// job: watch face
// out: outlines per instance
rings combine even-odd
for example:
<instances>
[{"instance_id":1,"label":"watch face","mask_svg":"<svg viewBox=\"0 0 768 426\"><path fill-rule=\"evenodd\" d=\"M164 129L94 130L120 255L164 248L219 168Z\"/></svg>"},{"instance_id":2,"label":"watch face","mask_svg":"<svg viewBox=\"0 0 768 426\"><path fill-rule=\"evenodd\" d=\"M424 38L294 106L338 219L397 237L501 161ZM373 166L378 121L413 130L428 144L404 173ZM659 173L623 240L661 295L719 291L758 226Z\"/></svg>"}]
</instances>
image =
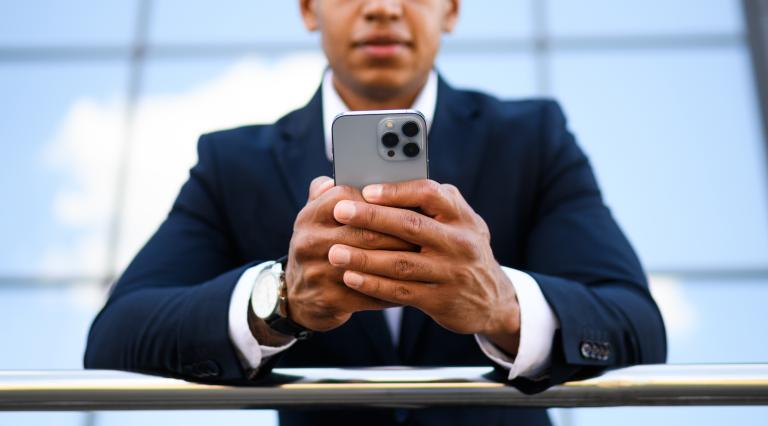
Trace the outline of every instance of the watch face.
<instances>
[{"instance_id":1,"label":"watch face","mask_svg":"<svg viewBox=\"0 0 768 426\"><path fill-rule=\"evenodd\" d=\"M270 273L263 273L259 278L255 284L253 289L251 301L254 313L260 318L265 319L271 315L275 311L279 298L279 282L277 277Z\"/></svg>"}]
</instances>

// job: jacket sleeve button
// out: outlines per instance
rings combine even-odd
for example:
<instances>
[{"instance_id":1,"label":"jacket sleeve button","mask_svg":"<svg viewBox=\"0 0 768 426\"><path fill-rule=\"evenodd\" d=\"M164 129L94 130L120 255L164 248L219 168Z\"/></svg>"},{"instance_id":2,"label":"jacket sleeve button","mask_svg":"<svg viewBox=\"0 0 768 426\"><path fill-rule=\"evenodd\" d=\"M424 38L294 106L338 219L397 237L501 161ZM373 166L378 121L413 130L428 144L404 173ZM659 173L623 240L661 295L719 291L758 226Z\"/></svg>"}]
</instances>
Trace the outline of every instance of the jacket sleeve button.
<instances>
[{"instance_id":1,"label":"jacket sleeve button","mask_svg":"<svg viewBox=\"0 0 768 426\"><path fill-rule=\"evenodd\" d=\"M593 358L594 354L593 348L591 343L589 342L585 341L581 343L580 348L580 353L582 357L588 359Z\"/></svg>"}]
</instances>

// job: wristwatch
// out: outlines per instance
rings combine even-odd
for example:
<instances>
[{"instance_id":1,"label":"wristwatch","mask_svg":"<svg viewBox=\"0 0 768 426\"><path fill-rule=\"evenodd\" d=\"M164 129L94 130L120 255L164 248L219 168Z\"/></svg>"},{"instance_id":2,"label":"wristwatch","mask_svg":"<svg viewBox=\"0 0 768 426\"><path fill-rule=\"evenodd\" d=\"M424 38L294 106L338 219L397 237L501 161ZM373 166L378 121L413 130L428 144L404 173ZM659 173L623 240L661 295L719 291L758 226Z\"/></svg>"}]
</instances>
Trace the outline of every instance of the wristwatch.
<instances>
[{"instance_id":1,"label":"wristwatch","mask_svg":"<svg viewBox=\"0 0 768 426\"><path fill-rule=\"evenodd\" d=\"M296 323L289 318L287 298L287 289L284 276L284 269L287 262L287 255L262 270L257 277L252 290L250 304L252 310L256 317L262 320L273 330L281 334L301 340L311 337L312 331Z\"/></svg>"}]
</instances>

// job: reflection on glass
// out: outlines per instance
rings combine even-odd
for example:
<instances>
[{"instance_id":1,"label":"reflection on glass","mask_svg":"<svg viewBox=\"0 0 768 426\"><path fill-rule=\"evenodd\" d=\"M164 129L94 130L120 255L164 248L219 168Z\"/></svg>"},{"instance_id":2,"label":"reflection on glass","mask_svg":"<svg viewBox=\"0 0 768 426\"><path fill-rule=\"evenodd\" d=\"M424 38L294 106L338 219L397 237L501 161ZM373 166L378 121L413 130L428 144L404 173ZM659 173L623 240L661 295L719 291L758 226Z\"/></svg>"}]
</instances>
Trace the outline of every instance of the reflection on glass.
<instances>
[{"instance_id":1,"label":"reflection on glass","mask_svg":"<svg viewBox=\"0 0 768 426\"><path fill-rule=\"evenodd\" d=\"M740 2L731 0L678 0L674 1L656 0L635 1L585 0L576 2L568 0L549 0L548 19L552 35L557 37L570 36L618 36L639 35L644 36L677 35L741 34L743 27Z\"/></svg>"},{"instance_id":2,"label":"reflection on glass","mask_svg":"<svg viewBox=\"0 0 768 426\"><path fill-rule=\"evenodd\" d=\"M98 274L103 272L105 265L106 232L113 202L117 153L123 138L125 106L122 95L127 71L124 62L99 62L95 63L41 63L0 65L0 91L3 95L0 131L4 155L0 157L0 196L4 201L3 218L0 222L0 234L6 243L0 246L0 275L59 274L69 275Z\"/></svg>"},{"instance_id":3,"label":"reflection on glass","mask_svg":"<svg viewBox=\"0 0 768 426\"><path fill-rule=\"evenodd\" d=\"M563 102L573 130L593 161L608 203L650 269L724 269L755 268L768 263L768 209L763 148L747 52L741 47L691 50L650 50L624 52L562 53L553 57L553 85L556 96Z\"/></svg>"}]
</instances>

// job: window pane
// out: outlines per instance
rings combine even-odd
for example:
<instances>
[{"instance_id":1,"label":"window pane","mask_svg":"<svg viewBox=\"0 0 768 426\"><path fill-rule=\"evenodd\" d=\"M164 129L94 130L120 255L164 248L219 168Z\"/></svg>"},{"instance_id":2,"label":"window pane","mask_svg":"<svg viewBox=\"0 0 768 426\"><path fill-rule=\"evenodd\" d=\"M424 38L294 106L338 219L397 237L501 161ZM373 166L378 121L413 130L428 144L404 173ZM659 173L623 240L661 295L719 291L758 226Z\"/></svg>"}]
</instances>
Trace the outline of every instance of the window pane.
<instances>
[{"instance_id":1,"label":"window pane","mask_svg":"<svg viewBox=\"0 0 768 426\"><path fill-rule=\"evenodd\" d=\"M13 349L0 351L0 365L5 369L31 370L36 369L81 369L83 365L83 357L86 339L90 323L103 302L103 292L96 281L74 284L63 282L48 285L3 284L0 288L0 336L3 336L3 347Z\"/></svg>"},{"instance_id":2,"label":"window pane","mask_svg":"<svg viewBox=\"0 0 768 426\"><path fill-rule=\"evenodd\" d=\"M4 243L0 249L0 274L77 274L102 272L105 260L105 234L111 208L115 178L117 148L121 142L124 113L124 103L120 94L124 89L126 67L120 62L99 63L47 64L5 64L0 66L0 91L3 95L0 118L0 132L4 154L0 159L0 196L5 202L0 230Z\"/></svg>"},{"instance_id":3,"label":"window pane","mask_svg":"<svg viewBox=\"0 0 768 426\"><path fill-rule=\"evenodd\" d=\"M208 426L216 424L224 424L228 426L277 426L277 412L272 410L248 410L221 410L199 411L176 411L172 410L160 411L134 411L112 412L99 412L98 417L98 426L132 426L136 425L149 426L183 425L188 426Z\"/></svg>"},{"instance_id":4,"label":"window pane","mask_svg":"<svg viewBox=\"0 0 768 426\"><path fill-rule=\"evenodd\" d=\"M525 53L515 54L498 52L498 53L459 54L449 53L441 54L437 62L437 68L451 85L458 88L468 88L484 91L503 98L523 96L530 96L536 92L536 80L533 56Z\"/></svg>"},{"instance_id":5,"label":"window pane","mask_svg":"<svg viewBox=\"0 0 768 426\"><path fill-rule=\"evenodd\" d=\"M73 413L67 412L0 412L0 424L6 425L43 426L53 425L62 426L79 426L86 424L84 419L87 414L77 412Z\"/></svg>"},{"instance_id":6,"label":"window pane","mask_svg":"<svg viewBox=\"0 0 768 426\"><path fill-rule=\"evenodd\" d=\"M646 35L679 34L683 35L700 34L738 34L742 32L741 2L732 0L678 0L672 1L662 0L626 1L604 0L549 0L549 25L554 36L612 35Z\"/></svg>"},{"instance_id":7,"label":"window pane","mask_svg":"<svg viewBox=\"0 0 768 426\"><path fill-rule=\"evenodd\" d=\"M579 426L616 424L629 425L674 425L719 426L726 424L749 426L765 426L765 420L768 416L768 408L743 406L735 407L705 407L654 407L573 409L569 415L570 425Z\"/></svg>"},{"instance_id":8,"label":"window pane","mask_svg":"<svg viewBox=\"0 0 768 426\"><path fill-rule=\"evenodd\" d=\"M765 158L748 55L742 48L617 52L588 54L562 53L553 56L554 93L563 101L578 139L590 154L608 201L623 224L649 268L760 268L768 262L768 218Z\"/></svg>"},{"instance_id":9,"label":"window pane","mask_svg":"<svg viewBox=\"0 0 768 426\"><path fill-rule=\"evenodd\" d=\"M503 39L516 38L533 38L532 2L537 0L473 0L461 2L460 17L454 33L448 37L458 39L479 39L499 38Z\"/></svg>"},{"instance_id":10,"label":"window pane","mask_svg":"<svg viewBox=\"0 0 768 426\"><path fill-rule=\"evenodd\" d=\"M5 1L0 4L0 46L29 45L45 45L49 46L72 45L124 45L129 44L133 36L137 12L137 0L116 0L104 1L82 0L26 0L24 1Z\"/></svg>"},{"instance_id":11,"label":"window pane","mask_svg":"<svg viewBox=\"0 0 768 426\"><path fill-rule=\"evenodd\" d=\"M203 1L169 0L157 0L154 4L150 35L152 43L231 43L280 41L311 42L317 38L305 30L300 15L297 1L251 0L220 0L215 2Z\"/></svg>"},{"instance_id":12,"label":"window pane","mask_svg":"<svg viewBox=\"0 0 768 426\"><path fill-rule=\"evenodd\" d=\"M253 57L192 61L153 61L147 66L145 91L139 102L134 127L131 162L129 167L119 254L121 268L127 264L167 214L182 184L188 178L188 170L197 160L196 146L198 138L202 133L255 123L271 123L286 113L306 104L319 85L325 65L325 58L318 52L297 52L278 57Z\"/></svg>"}]
</instances>

